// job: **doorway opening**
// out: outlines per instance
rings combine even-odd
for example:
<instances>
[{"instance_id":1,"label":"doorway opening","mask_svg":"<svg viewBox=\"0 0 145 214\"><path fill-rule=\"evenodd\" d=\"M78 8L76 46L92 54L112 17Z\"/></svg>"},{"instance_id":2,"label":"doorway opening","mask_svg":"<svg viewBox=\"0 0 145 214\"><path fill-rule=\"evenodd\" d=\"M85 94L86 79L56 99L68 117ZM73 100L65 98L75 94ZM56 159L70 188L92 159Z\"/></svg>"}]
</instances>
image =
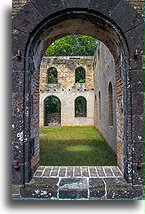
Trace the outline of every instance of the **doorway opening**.
<instances>
[{"instance_id":1,"label":"doorway opening","mask_svg":"<svg viewBox=\"0 0 145 214\"><path fill-rule=\"evenodd\" d=\"M61 126L61 103L58 97L54 96L50 96L46 98L45 97L44 104L44 126L52 127L56 127Z\"/></svg>"},{"instance_id":2,"label":"doorway opening","mask_svg":"<svg viewBox=\"0 0 145 214\"><path fill-rule=\"evenodd\" d=\"M39 103L40 109L40 161L41 165L50 166L104 166L117 165L116 144L116 104L115 71L115 65L112 54L104 44L92 37L78 34L80 35L70 35L61 38L55 41L46 49L44 57L42 59L40 69L40 83L39 87L40 95ZM111 84L113 84L114 88L112 100L111 100L114 111L112 114L112 120L114 124L110 130L108 123L110 113L110 109L106 108L107 102L110 106L110 97L107 97L108 91L107 85ZM100 103L100 90L102 94L102 100ZM100 115L102 114L102 120L100 120ZM98 110L102 108L102 112ZM59 126L61 128L55 128Z\"/></svg>"}]
</instances>

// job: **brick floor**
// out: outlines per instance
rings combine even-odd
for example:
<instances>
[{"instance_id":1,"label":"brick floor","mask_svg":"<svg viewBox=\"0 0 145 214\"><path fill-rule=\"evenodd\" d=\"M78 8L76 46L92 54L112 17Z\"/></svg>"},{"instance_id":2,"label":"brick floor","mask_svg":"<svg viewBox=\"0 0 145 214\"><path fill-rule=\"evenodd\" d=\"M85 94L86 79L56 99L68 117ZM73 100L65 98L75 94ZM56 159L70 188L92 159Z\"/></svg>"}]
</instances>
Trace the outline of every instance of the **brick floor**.
<instances>
[{"instance_id":1,"label":"brick floor","mask_svg":"<svg viewBox=\"0 0 145 214\"><path fill-rule=\"evenodd\" d=\"M91 178L114 178L123 177L123 175L119 168L116 166L77 166L39 166L34 175L34 177L38 177L39 178L41 177L58 178L62 177L63 178L73 177L80 178L86 177Z\"/></svg>"}]
</instances>

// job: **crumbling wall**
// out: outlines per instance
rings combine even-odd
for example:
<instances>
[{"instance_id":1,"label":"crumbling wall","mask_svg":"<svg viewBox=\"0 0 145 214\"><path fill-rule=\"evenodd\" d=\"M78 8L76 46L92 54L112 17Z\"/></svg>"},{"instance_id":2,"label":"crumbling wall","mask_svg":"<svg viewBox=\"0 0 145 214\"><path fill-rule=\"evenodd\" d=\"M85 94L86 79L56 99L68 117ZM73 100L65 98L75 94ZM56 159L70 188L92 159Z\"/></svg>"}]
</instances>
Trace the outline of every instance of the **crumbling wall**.
<instances>
[{"instance_id":1,"label":"crumbling wall","mask_svg":"<svg viewBox=\"0 0 145 214\"><path fill-rule=\"evenodd\" d=\"M39 114L40 127L44 127L44 101L46 97L50 96L54 96L58 97L61 102L61 126L94 126L94 74L93 69L94 57L73 57L65 56L63 57L43 57L41 64L40 71L40 100L39 105L40 109ZM87 102L87 117L75 117L75 99L80 96L85 98ZM58 74L58 84L48 84L47 72L50 67L56 67ZM86 83L75 83L75 71L77 67L84 67L86 74Z\"/></svg>"}]
</instances>

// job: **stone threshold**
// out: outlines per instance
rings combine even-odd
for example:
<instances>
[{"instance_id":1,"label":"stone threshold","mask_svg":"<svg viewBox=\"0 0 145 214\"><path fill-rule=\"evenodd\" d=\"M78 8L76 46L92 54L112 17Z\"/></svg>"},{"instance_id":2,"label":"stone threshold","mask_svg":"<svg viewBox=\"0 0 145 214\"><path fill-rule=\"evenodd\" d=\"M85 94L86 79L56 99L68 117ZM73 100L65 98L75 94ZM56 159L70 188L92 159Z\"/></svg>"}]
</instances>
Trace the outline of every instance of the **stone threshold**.
<instances>
[{"instance_id":1,"label":"stone threshold","mask_svg":"<svg viewBox=\"0 0 145 214\"><path fill-rule=\"evenodd\" d=\"M61 178L59 177L65 178L70 177L81 178L85 177L92 178L107 178L109 177L114 178L123 177L123 175L118 166L39 166L35 173L33 177L44 178Z\"/></svg>"},{"instance_id":2,"label":"stone threshold","mask_svg":"<svg viewBox=\"0 0 145 214\"><path fill-rule=\"evenodd\" d=\"M20 187L20 191L19 195L14 195L13 200L133 200L137 199L139 200L143 198L143 192L141 186L136 186L134 187L125 180L121 171L117 166L39 166L30 182L24 185L26 186Z\"/></svg>"}]
</instances>

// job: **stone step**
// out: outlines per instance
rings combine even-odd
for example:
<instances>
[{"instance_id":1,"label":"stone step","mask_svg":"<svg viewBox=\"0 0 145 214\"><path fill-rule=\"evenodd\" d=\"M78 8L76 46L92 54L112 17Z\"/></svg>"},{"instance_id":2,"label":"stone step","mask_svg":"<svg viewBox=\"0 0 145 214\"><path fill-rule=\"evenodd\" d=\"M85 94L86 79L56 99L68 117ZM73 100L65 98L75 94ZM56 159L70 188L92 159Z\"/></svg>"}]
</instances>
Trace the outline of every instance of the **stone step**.
<instances>
[{"instance_id":1,"label":"stone step","mask_svg":"<svg viewBox=\"0 0 145 214\"><path fill-rule=\"evenodd\" d=\"M25 188L21 188L20 192L22 198L32 199L36 199L59 200L107 200L117 199L115 200L124 199L130 199L137 198L137 196L139 196L143 195L143 193L142 188L138 187L135 188L137 189L133 189L131 185L126 182L124 178L103 178L105 179L99 178L77 178L73 177L75 178L33 178L30 183L26 184Z\"/></svg>"}]
</instances>

